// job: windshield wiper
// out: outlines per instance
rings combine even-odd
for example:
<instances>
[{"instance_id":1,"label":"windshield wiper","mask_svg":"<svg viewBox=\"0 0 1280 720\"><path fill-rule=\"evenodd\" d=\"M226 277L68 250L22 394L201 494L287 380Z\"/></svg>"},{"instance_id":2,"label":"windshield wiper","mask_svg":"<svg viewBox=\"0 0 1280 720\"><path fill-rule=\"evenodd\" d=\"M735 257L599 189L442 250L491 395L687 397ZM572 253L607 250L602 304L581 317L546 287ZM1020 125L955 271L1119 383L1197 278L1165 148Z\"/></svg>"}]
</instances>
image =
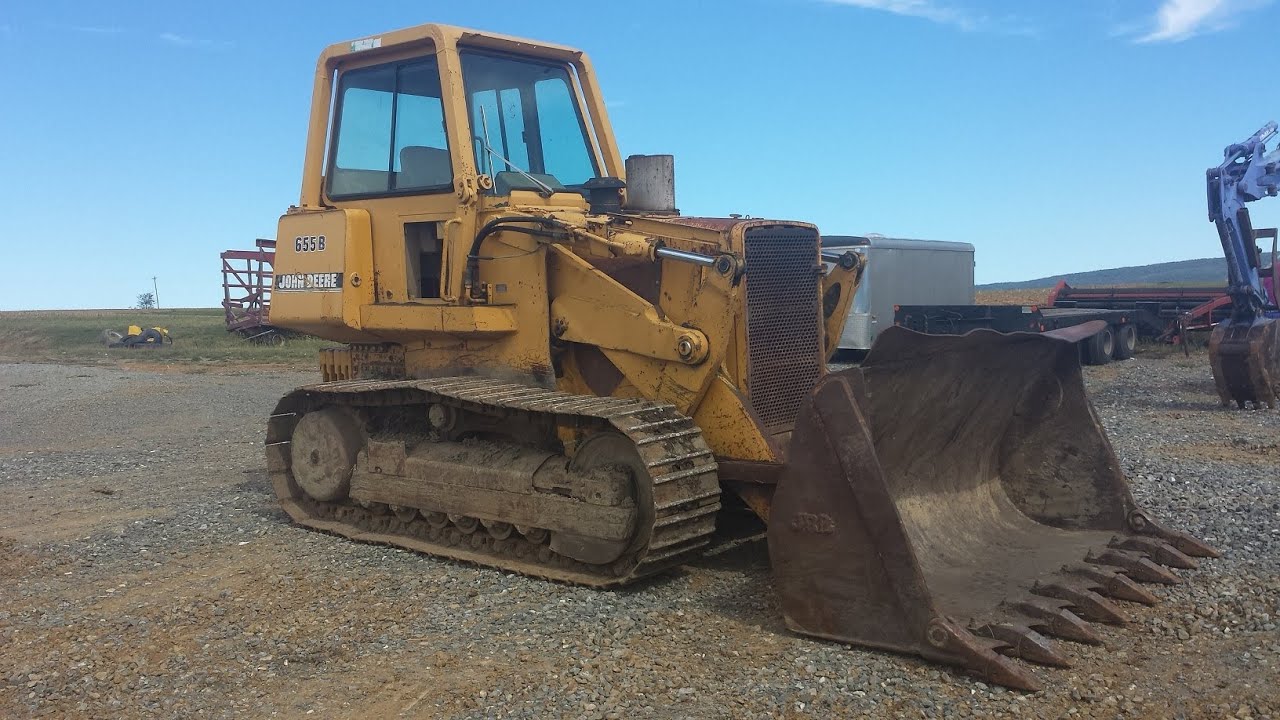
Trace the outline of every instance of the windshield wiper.
<instances>
[{"instance_id":1,"label":"windshield wiper","mask_svg":"<svg viewBox=\"0 0 1280 720\"><path fill-rule=\"evenodd\" d=\"M489 136L487 124L487 117L484 106L480 108L483 135L480 139L486 152L491 158L495 157L500 160L508 167L533 183L540 188L539 195L548 199L555 191L548 185L513 163L502 155L494 150L489 141Z\"/></svg>"}]
</instances>

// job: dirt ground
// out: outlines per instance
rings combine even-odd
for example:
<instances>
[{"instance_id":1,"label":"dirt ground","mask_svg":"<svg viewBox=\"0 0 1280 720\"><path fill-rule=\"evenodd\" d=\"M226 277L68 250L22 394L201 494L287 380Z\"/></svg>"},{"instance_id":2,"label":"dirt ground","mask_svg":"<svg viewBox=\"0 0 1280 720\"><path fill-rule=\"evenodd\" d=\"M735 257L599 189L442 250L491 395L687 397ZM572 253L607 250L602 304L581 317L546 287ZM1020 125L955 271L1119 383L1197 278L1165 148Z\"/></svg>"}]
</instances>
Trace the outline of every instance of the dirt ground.
<instances>
[{"instance_id":1,"label":"dirt ground","mask_svg":"<svg viewBox=\"0 0 1280 720\"><path fill-rule=\"evenodd\" d=\"M1042 289L1014 290L980 290L976 292L975 304L983 305L1031 305L1042 306L1047 305L1050 290L1041 288Z\"/></svg>"},{"instance_id":2,"label":"dirt ground","mask_svg":"<svg viewBox=\"0 0 1280 720\"><path fill-rule=\"evenodd\" d=\"M1275 554L1280 547L1280 426L1275 413L1236 413L1217 408L1206 366L1177 356L1143 358L1089 371L1091 391L1139 496L1156 514L1223 547L1225 558L1207 562L1178 588L1153 590L1165 600L1155 608L1125 606L1133 620L1126 628L1105 628L1107 648L1068 645L1075 668L1035 671L1048 689L1035 695L1006 691L916 659L799 638L781 626L762 541L726 549L678 571L621 592L589 591L353 542L293 527L276 507L263 468L261 428L277 397L314 375L254 369L193 374L51 364L0 364L0 716L5 717L941 717L1280 717L1280 581Z\"/></svg>"}]
</instances>

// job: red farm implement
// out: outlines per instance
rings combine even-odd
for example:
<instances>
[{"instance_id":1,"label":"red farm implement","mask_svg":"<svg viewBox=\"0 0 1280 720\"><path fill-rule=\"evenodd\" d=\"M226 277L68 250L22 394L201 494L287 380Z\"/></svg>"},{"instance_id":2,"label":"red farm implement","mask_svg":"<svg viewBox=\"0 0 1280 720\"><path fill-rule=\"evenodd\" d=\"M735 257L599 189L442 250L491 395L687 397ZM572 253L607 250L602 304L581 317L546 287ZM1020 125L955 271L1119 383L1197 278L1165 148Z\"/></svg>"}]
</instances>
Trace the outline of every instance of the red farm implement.
<instances>
[{"instance_id":1,"label":"red farm implement","mask_svg":"<svg viewBox=\"0 0 1280 720\"><path fill-rule=\"evenodd\" d=\"M1165 341L1179 342L1186 331L1207 331L1231 316L1232 308L1226 285L1167 286L1072 287L1061 280L1049 296L1047 306L1055 308L1083 308L1133 311L1136 326L1141 335ZM1255 243L1270 238L1273 268L1277 257L1277 231L1274 227L1253 229ZM1256 245L1251 247L1256 254L1255 267L1265 266L1262 249Z\"/></svg>"},{"instance_id":2,"label":"red farm implement","mask_svg":"<svg viewBox=\"0 0 1280 720\"><path fill-rule=\"evenodd\" d=\"M276 241L258 238L255 250L229 250L221 253L224 295L223 304L227 331L239 334L252 342L270 344L281 344L285 338L285 332L269 324L269 308L273 277L273 267Z\"/></svg>"},{"instance_id":3,"label":"red farm implement","mask_svg":"<svg viewBox=\"0 0 1280 720\"><path fill-rule=\"evenodd\" d=\"M1048 306L1055 308L1121 309L1134 311L1136 324L1141 335L1174 342L1185 330L1207 330L1230 314L1230 305L1225 286L1141 287L1073 287L1061 280L1049 296Z\"/></svg>"}]
</instances>

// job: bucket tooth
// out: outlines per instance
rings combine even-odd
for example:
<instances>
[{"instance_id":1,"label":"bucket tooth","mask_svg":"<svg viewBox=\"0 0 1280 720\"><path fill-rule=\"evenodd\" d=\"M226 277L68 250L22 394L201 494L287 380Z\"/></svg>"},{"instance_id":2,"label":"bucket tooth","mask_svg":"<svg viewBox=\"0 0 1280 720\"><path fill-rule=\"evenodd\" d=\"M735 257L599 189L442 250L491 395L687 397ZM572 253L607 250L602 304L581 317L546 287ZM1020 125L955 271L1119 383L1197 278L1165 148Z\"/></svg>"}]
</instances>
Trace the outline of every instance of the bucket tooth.
<instances>
[{"instance_id":1,"label":"bucket tooth","mask_svg":"<svg viewBox=\"0 0 1280 720\"><path fill-rule=\"evenodd\" d=\"M1221 556L1221 552L1212 546L1185 532L1168 529L1142 515L1140 520L1135 524L1132 516L1130 522L1139 528L1139 532L1159 539L1188 556L1217 558Z\"/></svg>"},{"instance_id":2,"label":"bucket tooth","mask_svg":"<svg viewBox=\"0 0 1280 720\"><path fill-rule=\"evenodd\" d=\"M1011 609L1027 618L1027 625L1042 632L1079 643L1094 645L1103 645L1103 638L1093 629L1092 625L1071 611L1055 603L1034 599L1029 599L1011 604Z\"/></svg>"},{"instance_id":3,"label":"bucket tooth","mask_svg":"<svg viewBox=\"0 0 1280 720\"><path fill-rule=\"evenodd\" d=\"M1139 581L1172 585L1181 583L1183 579L1171 570L1153 562L1147 557L1140 553L1108 548L1097 552L1091 551L1085 559L1087 563L1121 568L1126 575Z\"/></svg>"},{"instance_id":4,"label":"bucket tooth","mask_svg":"<svg viewBox=\"0 0 1280 720\"><path fill-rule=\"evenodd\" d=\"M970 631L976 636L987 637L1000 641L1004 646L996 648L998 652L1017 657L1042 665L1064 668L1072 667L1070 661L1057 650L1053 642L1038 632L1024 625L1005 623L989 623Z\"/></svg>"},{"instance_id":5,"label":"bucket tooth","mask_svg":"<svg viewBox=\"0 0 1280 720\"><path fill-rule=\"evenodd\" d=\"M1188 556L1216 558L1221 557L1221 551L1194 537L1187 533L1178 531L1168 531L1170 535L1165 535L1163 539Z\"/></svg>"},{"instance_id":6,"label":"bucket tooth","mask_svg":"<svg viewBox=\"0 0 1280 720\"><path fill-rule=\"evenodd\" d=\"M1033 594L1064 600L1069 604L1074 612L1085 619L1109 624L1122 625L1128 622L1127 616L1116 606L1105 598L1081 584L1061 581L1055 581L1044 583L1037 583L1032 589Z\"/></svg>"},{"instance_id":7,"label":"bucket tooth","mask_svg":"<svg viewBox=\"0 0 1280 720\"><path fill-rule=\"evenodd\" d=\"M1197 561L1165 542L1151 537L1128 536L1113 538L1109 546L1114 549L1135 550L1146 554L1155 562L1171 567L1183 569L1195 569L1199 567Z\"/></svg>"},{"instance_id":8,"label":"bucket tooth","mask_svg":"<svg viewBox=\"0 0 1280 720\"><path fill-rule=\"evenodd\" d=\"M1155 595L1140 586L1123 573L1123 568L1104 565L1078 564L1064 567L1063 572L1068 575L1082 578L1100 594L1110 597L1148 605L1155 605L1160 601Z\"/></svg>"},{"instance_id":9,"label":"bucket tooth","mask_svg":"<svg viewBox=\"0 0 1280 720\"><path fill-rule=\"evenodd\" d=\"M935 618L928 624L927 641L932 647L958 660L957 664L966 668L969 672L990 682L1033 692L1041 690L1041 686L1027 670L992 649L1004 646L1006 641L994 642L990 639L977 636L951 621Z\"/></svg>"}]
</instances>

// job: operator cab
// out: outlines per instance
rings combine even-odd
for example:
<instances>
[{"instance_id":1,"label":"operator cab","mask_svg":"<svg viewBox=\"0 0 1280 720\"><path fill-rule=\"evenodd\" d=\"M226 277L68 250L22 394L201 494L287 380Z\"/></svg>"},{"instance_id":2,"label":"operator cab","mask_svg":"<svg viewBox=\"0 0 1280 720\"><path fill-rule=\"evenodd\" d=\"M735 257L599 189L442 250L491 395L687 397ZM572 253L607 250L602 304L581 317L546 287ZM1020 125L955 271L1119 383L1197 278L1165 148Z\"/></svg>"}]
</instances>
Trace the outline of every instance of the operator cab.
<instances>
[{"instance_id":1,"label":"operator cab","mask_svg":"<svg viewBox=\"0 0 1280 720\"><path fill-rule=\"evenodd\" d=\"M510 205L537 205L577 210L619 207L622 167L589 62L576 50L441 26L429 25L329 47L319 60L300 209L343 208L370 212L373 262L379 282L373 303L433 302L458 295L449 278L458 282L464 258L449 259L454 238L445 229L452 224L474 236L477 214Z\"/></svg>"},{"instance_id":2,"label":"operator cab","mask_svg":"<svg viewBox=\"0 0 1280 720\"><path fill-rule=\"evenodd\" d=\"M442 79L436 56L418 57L340 71L333 117L334 130L328 155L326 195L334 201L453 192L456 173L449 138L467 138L474 169L492 182L480 181L480 188L489 195L506 196L514 190L529 190L549 195L555 192L581 192L585 183L601 175L598 147L588 126L574 68L564 63L459 46L463 87L451 88ZM445 105L446 91L459 91L466 110L462 132L450 132Z\"/></svg>"},{"instance_id":3,"label":"operator cab","mask_svg":"<svg viewBox=\"0 0 1280 720\"><path fill-rule=\"evenodd\" d=\"M506 311L485 314L473 307L464 312L445 309L475 305L467 294L465 272L477 232L495 216L525 210L570 214L590 212L595 197L612 194L613 208L618 207L623 167L590 62L580 50L440 25L424 25L328 46L318 59L314 81L300 201L282 217L278 229L277 282L293 284L272 306L272 315L306 332L348 342L403 340L434 328L439 332L500 328L513 322ZM491 305L513 306L514 283L498 283ZM485 268L497 274L523 264L514 259ZM520 258L523 248L500 250L504 257ZM530 257L527 274L538 275L537 258Z\"/></svg>"}]
</instances>

